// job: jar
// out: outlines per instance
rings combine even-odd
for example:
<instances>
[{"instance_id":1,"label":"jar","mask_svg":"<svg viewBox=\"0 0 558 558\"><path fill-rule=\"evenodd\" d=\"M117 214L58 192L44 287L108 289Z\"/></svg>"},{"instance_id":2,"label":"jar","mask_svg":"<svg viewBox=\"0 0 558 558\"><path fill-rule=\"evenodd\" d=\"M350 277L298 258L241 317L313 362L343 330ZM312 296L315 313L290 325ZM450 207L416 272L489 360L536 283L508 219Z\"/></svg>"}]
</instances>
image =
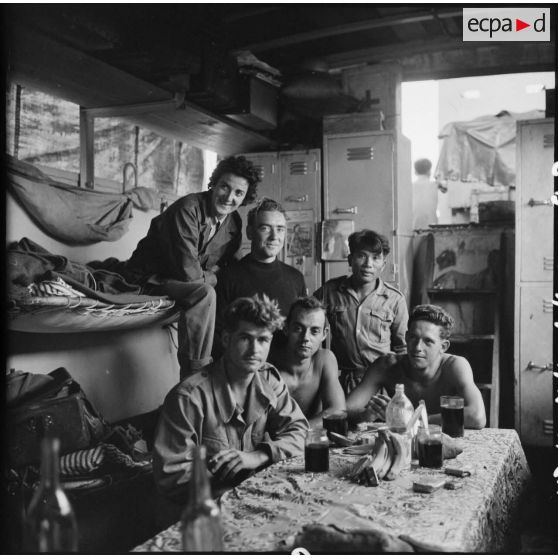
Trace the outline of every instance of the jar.
<instances>
[{"instance_id":1,"label":"jar","mask_svg":"<svg viewBox=\"0 0 558 558\"><path fill-rule=\"evenodd\" d=\"M305 441L305 468L306 472L327 472L329 469L329 442L326 430L322 428L312 428L308 430Z\"/></svg>"}]
</instances>

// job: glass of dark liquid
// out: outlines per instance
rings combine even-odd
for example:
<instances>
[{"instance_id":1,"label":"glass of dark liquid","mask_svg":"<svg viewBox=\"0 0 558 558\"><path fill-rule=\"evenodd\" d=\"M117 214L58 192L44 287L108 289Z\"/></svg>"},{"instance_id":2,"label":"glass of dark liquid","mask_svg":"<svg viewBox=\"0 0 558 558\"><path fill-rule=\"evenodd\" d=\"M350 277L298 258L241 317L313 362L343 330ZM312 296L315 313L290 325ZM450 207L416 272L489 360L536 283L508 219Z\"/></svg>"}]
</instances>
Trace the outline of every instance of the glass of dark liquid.
<instances>
[{"instance_id":1,"label":"glass of dark liquid","mask_svg":"<svg viewBox=\"0 0 558 558\"><path fill-rule=\"evenodd\" d=\"M420 467L437 468L441 468L443 464L443 448L441 434L441 427L438 425L430 425L427 427L419 427L417 435L417 444L419 464Z\"/></svg>"},{"instance_id":2,"label":"glass of dark liquid","mask_svg":"<svg viewBox=\"0 0 558 558\"><path fill-rule=\"evenodd\" d=\"M347 413L344 409L339 411L327 412L323 414L322 418L323 422L323 427L327 430L328 434L332 432L339 434L343 436L347 436L348 432L348 426Z\"/></svg>"},{"instance_id":3,"label":"glass of dark liquid","mask_svg":"<svg viewBox=\"0 0 558 558\"><path fill-rule=\"evenodd\" d=\"M305 472L327 472L329 469L329 441L327 435L326 430L322 428L308 429L305 441Z\"/></svg>"},{"instance_id":4,"label":"glass of dark liquid","mask_svg":"<svg viewBox=\"0 0 558 558\"><path fill-rule=\"evenodd\" d=\"M452 437L464 437L464 398L457 396L441 396L440 401L442 424L442 431L446 434Z\"/></svg>"}]
</instances>

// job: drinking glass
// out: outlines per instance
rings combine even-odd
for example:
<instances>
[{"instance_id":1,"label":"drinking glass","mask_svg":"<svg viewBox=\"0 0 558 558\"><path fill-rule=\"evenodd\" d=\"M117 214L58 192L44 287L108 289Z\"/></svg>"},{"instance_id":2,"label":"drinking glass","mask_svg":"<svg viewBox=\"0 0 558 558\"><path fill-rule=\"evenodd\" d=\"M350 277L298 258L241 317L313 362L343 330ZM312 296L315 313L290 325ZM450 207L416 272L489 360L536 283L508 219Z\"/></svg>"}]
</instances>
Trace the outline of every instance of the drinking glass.
<instances>
[{"instance_id":1,"label":"drinking glass","mask_svg":"<svg viewBox=\"0 0 558 558\"><path fill-rule=\"evenodd\" d=\"M327 435L326 430L322 428L314 428L308 430L305 441L305 468L306 472L327 472L329 469L329 441Z\"/></svg>"},{"instance_id":2,"label":"drinking glass","mask_svg":"<svg viewBox=\"0 0 558 558\"><path fill-rule=\"evenodd\" d=\"M417 434L419 467L437 468L441 468L443 464L443 445L441 435L442 431L440 425L430 425L427 427L420 427Z\"/></svg>"},{"instance_id":3,"label":"drinking glass","mask_svg":"<svg viewBox=\"0 0 558 558\"><path fill-rule=\"evenodd\" d=\"M335 411L325 412L322 417L323 422L323 426L327 431L329 433L333 432L347 437L348 432L347 410L341 410L339 411Z\"/></svg>"},{"instance_id":4,"label":"drinking glass","mask_svg":"<svg viewBox=\"0 0 558 558\"><path fill-rule=\"evenodd\" d=\"M440 402L442 422L442 431L446 434L452 437L463 437L464 433L464 398L457 396L449 396L445 395L440 397Z\"/></svg>"}]
</instances>

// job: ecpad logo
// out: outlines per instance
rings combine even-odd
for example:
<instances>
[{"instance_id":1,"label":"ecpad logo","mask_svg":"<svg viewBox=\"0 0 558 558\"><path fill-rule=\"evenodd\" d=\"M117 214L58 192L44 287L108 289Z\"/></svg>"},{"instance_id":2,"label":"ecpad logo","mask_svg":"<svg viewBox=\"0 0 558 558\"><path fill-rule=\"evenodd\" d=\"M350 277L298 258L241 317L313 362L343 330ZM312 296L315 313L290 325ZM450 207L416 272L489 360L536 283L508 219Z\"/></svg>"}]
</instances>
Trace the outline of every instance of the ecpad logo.
<instances>
[{"instance_id":1,"label":"ecpad logo","mask_svg":"<svg viewBox=\"0 0 558 558\"><path fill-rule=\"evenodd\" d=\"M511 7L501 8L463 8L463 41L550 41L550 8L515 8Z\"/></svg>"}]
</instances>

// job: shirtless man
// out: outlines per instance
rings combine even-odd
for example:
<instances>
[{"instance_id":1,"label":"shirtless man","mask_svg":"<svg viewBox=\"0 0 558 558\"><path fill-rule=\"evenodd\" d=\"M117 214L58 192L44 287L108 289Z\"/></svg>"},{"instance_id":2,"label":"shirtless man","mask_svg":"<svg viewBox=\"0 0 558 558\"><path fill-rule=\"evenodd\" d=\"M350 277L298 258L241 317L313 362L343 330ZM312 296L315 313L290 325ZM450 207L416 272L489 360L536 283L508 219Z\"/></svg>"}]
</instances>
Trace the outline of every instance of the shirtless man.
<instances>
[{"instance_id":1,"label":"shirtless man","mask_svg":"<svg viewBox=\"0 0 558 558\"><path fill-rule=\"evenodd\" d=\"M454 323L453 318L442 308L434 305L421 305L415 307L410 315L406 337L407 347L407 355L387 355L378 359L368 368L362 381L347 399L347 408L352 422L379 420L385 420L385 409L395 391L395 385L399 383L404 384L406 395L416 408L421 398L425 401L430 423L441 424L440 403L440 395L452 395L464 397L464 424L466 428L481 429L486 423L484 403L480 392L474 381L472 369L465 358L445 353L450 345L449 339ZM385 388L390 396L379 393L380 388Z\"/></svg>"},{"instance_id":2,"label":"shirtless man","mask_svg":"<svg viewBox=\"0 0 558 558\"><path fill-rule=\"evenodd\" d=\"M283 349L277 352L274 362L287 386L290 394L300 407L312 427L322 427L322 412L345 410L345 397L338 378L338 369L336 357L330 350L320 348L328 332L324 306L314 297L298 298L292 305L287 318L286 343Z\"/></svg>"}]
</instances>

